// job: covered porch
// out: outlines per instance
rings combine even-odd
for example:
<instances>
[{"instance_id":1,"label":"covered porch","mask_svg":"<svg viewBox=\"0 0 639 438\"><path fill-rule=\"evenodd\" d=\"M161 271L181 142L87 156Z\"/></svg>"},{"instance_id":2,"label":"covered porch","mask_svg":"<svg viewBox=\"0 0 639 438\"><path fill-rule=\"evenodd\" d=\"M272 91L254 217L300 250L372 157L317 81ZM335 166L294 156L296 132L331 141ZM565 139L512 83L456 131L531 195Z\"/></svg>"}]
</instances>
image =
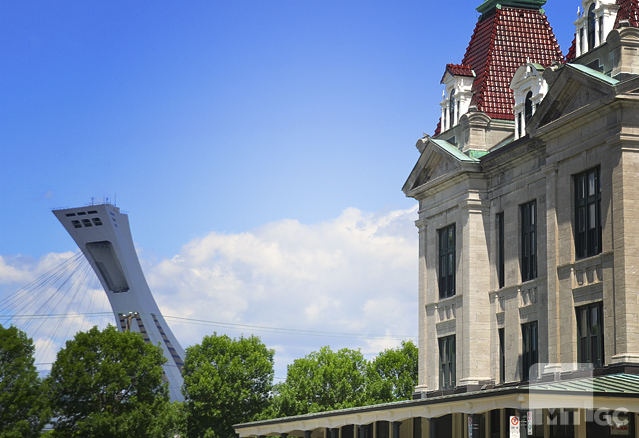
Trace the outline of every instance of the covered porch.
<instances>
[{"instance_id":1,"label":"covered porch","mask_svg":"<svg viewBox=\"0 0 639 438\"><path fill-rule=\"evenodd\" d=\"M511 438L511 428L519 428L520 437L553 438L602 438L622 436L639 438L639 375L622 373L604 376L509 386L435 396L414 400L332 411L234 425L240 438L276 436L282 438L296 437L305 438ZM511 427L511 417L516 417L520 424Z\"/></svg>"}]
</instances>

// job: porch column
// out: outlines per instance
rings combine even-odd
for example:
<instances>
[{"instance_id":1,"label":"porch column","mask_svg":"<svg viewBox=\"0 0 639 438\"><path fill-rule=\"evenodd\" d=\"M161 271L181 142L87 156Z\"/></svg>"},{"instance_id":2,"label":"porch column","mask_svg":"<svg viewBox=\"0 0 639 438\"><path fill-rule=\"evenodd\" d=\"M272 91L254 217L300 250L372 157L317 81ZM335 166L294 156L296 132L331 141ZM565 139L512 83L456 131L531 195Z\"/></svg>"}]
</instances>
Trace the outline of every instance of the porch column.
<instances>
[{"instance_id":1,"label":"porch column","mask_svg":"<svg viewBox=\"0 0 639 438\"><path fill-rule=\"evenodd\" d=\"M392 438L400 438L400 430L401 422L397 422L395 421L391 423L392 427Z\"/></svg>"},{"instance_id":2,"label":"porch column","mask_svg":"<svg viewBox=\"0 0 639 438\"><path fill-rule=\"evenodd\" d=\"M573 421L577 416L578 420L574 426L575 430L575 438L586 438L586 411L583 409L578 409L574 414Z\"/></svg>"}]
</instances>

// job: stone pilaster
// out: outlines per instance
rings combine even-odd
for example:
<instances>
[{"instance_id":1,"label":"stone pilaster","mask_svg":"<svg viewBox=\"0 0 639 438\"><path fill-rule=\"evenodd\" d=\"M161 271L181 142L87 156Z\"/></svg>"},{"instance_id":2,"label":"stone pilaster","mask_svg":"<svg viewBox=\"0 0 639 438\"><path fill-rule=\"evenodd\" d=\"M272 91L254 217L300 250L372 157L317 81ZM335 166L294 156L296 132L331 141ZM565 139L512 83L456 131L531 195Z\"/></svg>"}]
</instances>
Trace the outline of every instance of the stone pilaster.
<instances>
[{"instance_id":1,"label":"stone pilaster","mask_svg":"<svg viewBox=\"0 0 639 438\"><path fill-rule=\"evenodd\" d=\"M461 252L461 268L458 273L458 294L462 294L461 324L458 325L456 342L457 350L457 363L463 365L457 371L459 385L475 385L490 380L490 299L486 292L490 290L490 267L488 251L487 232L490 225L489 206L483 193L472 191L461 206L462 212L462 238L458 245Z\"/></svg>"}]
</instances>

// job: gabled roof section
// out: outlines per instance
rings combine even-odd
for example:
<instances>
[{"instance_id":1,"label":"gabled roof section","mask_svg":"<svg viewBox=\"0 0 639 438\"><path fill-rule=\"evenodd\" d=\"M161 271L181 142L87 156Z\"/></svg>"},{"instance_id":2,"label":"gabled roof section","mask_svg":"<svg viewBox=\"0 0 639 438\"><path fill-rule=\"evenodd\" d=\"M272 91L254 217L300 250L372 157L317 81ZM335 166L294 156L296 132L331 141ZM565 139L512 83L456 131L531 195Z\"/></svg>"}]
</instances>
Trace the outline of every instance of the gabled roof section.
<instances>
[{"instance_id":1,"label":"gabled roof section","mask_svg":"<svg viewBox=\"0 0 639 438\"><path fill-rule=\"evenodd\" d=\"M620 28L620 21L625 20L629 22L631 27L639 27L639 0L617 0L616 5L620 7L617 13L614 29Z\"/></svg>"},{"instance_id":2,"label":"gabled roof section","mask_svg":"<svg viewBox=\"0 0 639 438\"><path fill-rule=\"evenodd\" d=\"M417 146L421 153L420 157L407 180L402 189L407 196L412 196L411 192L430 181L437 180L446 175L450 177L461 171L473 169L480 164L479 158L468 156L461 152L456 146L449 143L447 141L426 136L418 141Z\"/></svg>"},{"instance_id":3,"label":"gabled roof section","mask_svg":"<svg viewBox=\"0 0 639 438\"><path fill-rule=\"evenodd\" d=\"M602 98L613 93L616 85L621 82L595 70L580 64L564 64L560 69L546 96L528 124L529 132L534 136L534 131L564 116L575 113Z\"/></svg>"},{"instance_id":4,"label":"gabled roof section","mask_svg":"<svg viewBox=\"0 0 639 438\"><path fill-rule=\"evenodd\" d=\"M452 76L456 76L475 77L475 73L470 66L464 65L451 64L447 64L445 72L440 82L443 83L447 73Z\"/></svg>"},{"instance_id":5,"label":"gabled roof section","mask_svg":"<svg viewBox=\"0 0 639 438\"><path fill-rule=\"evenodd\" d=\"M461 162L480 162L477 158L470 157L461 152L457 147L448 142L444 140L436 139L429 139L434 143L446 152L456 159Z\"/></svg>"},{"instance_id":6,"label":"gabled roof section","mask_svg":"<svg viewBox=\"0 0 639 438\"><path fill-rule=\"evenodd\" d=\"M611 85L617 85L620 81L588 67L580 64L570 64L568 68L573 68L578 70L594 78L598 79Z\"/></svg>"},{"instance_id":7,"label":"gabled roof section","mask_svg":"<svg viewBox=\"0 0 639 438\"><path fill-rule=\"evenodd\" d=\"M511 79L519 66L528 62L534 62L547 67L554 61L563 61L563 56L546 16L539 8L543 1L504 1L488 0L477 9L485 12L477 24L461 65L472 67L476 75L473 87L473 97L471 103L492 118L506 120L514 120L513 107L514 103L513 94L509 87Z\"/></svg>"}]
</instances>

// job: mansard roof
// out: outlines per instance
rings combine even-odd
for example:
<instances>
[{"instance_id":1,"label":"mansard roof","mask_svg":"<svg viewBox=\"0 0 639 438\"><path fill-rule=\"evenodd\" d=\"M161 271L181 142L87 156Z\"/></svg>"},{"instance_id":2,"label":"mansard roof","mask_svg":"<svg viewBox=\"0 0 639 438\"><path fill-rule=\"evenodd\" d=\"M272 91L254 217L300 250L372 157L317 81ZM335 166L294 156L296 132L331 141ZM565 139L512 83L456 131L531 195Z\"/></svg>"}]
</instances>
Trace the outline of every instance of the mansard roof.
<instances>
[{"instance_id":1,"label":"mansard roof","mask_svg":"<svg viewBox=\"0 0 639 438\"><path fill-rule=\"evenodd\" d=\"M572 62L576 57L576 34L575 34L568 52L566 55L566 62Z\"/></svg>"},{"instance_id":2,"label":"mansard roof","mask_svg":"<svg viewBox=\"0 0 639 438\"><path fill-rule=\"evenodd\" d=\"M521 2L500 2L502 6L497 6L481 16L477 24L461 65L472 67L476 75L473 87L473 97L470 105L476 105L478 109L493 118L505 120L514 120L513 108L514 102L512 92L509 87L512 78L518 67L527 62L535 62L547 67L554 61L563 61L563 56L548 20L544 13L537 8L530 9L519 7L508 7L504 3L527 3L529 7L533 7L535 2ZM491 0L487 0L478 10L489 4Z\"/></svg>"},{"instance_id":3,"label":"mansard roof","mask_svg":"<svg viewBox=\"0 0 639 438\"><path fill-rule=\"evenodd\" d=\"M619 8L616 19L614 29L618 28L621 20L625 20L629 21L631 27L639 27L639 0L617 0L616 4Z\"/></svg>"}]
</instances>

